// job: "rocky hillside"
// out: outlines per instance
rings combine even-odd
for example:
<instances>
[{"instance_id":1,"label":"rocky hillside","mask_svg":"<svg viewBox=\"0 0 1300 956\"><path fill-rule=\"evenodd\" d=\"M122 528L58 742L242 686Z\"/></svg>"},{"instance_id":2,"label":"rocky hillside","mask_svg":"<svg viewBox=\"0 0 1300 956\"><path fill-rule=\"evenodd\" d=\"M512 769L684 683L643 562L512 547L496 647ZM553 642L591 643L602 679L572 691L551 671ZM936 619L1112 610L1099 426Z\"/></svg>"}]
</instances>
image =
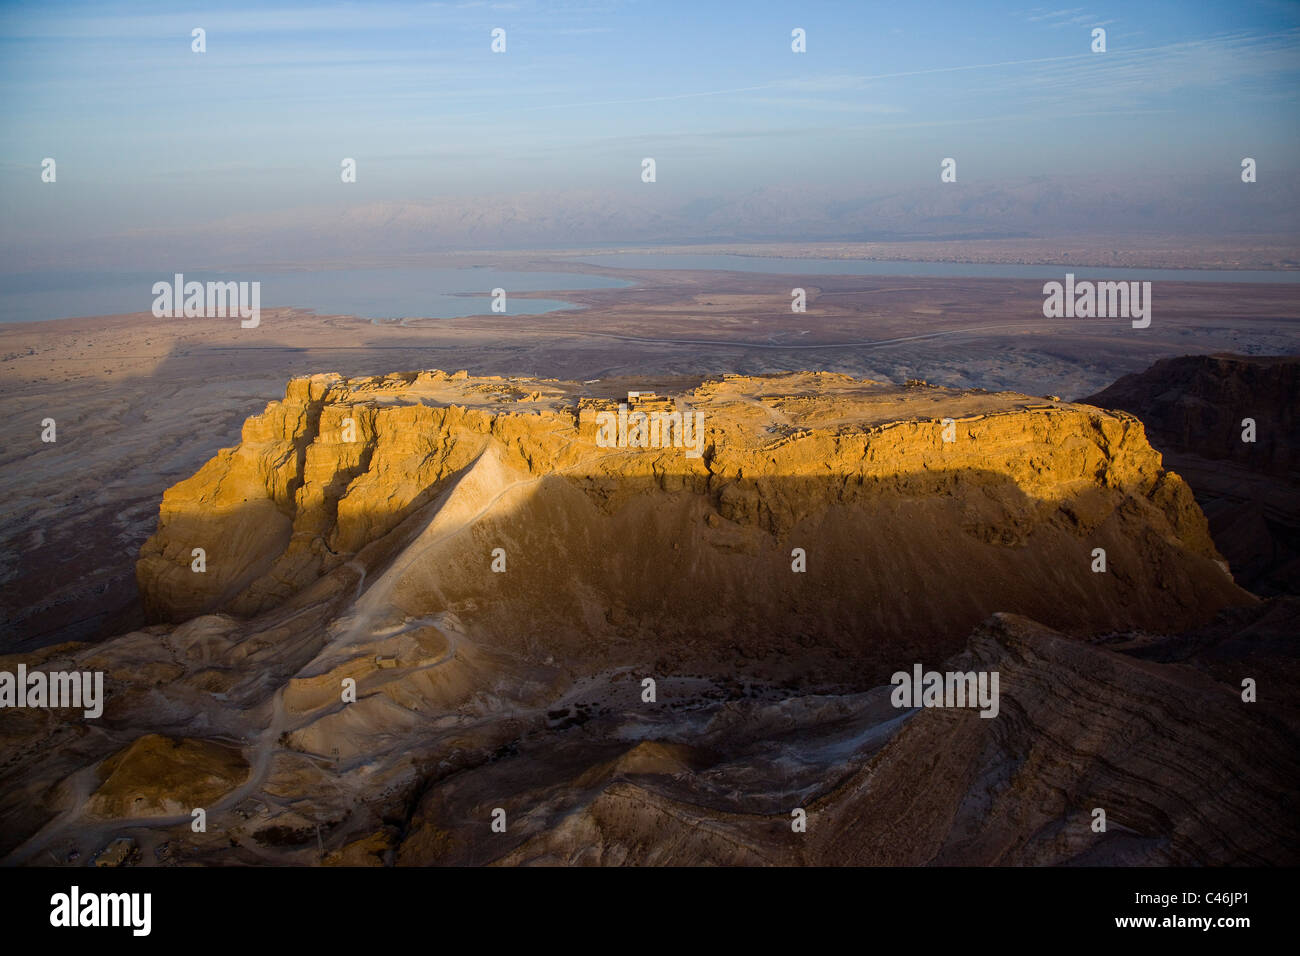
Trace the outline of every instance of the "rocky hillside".
<instances>
[{"instance_id":1,"label":"rocky hillside","mask_svg":"<svg viewBox=\"0 0 1300 956\"><path fill-rule=\"evenodd\" d=\"M1160 361L1144 372L1124 376L1104 390L1082 401L1103 407L1128 411L1142 419L1152 440L1164 450L1193 453L1214 461L1228 460L1258 472L1293 478L1300 468L1300 358L1288 356L1265 357L1226 355L1192 355ZM1244 442L1242 421L1248 417L1257 422L1254 442Z\"/></svg>"},{"instance_id":2,"label":"rocky hillside","mask_svg":"<svg viewBox=\"0 0 1300 956\"><path fill-rule=\"evenodd\" d=\"M1082 401L1102 407L1130 412L1142 420L1153 443L1188 481L1208 518L1216 546L1227 557L1240 584L1262 594L1300 594L1300 430L1300 357L1184 356L1158 362L1145 372L1125 376L1105 390Z\"/></svg>"},{"instance_id":3,"label":"rocky hillside","mask_svg":"<svg viewBox=\"0 0 1300 956\"><path fill-rule=\"evenodd\" d=\"M331 375L300 379L196 475L169 490L136 571L155 624L98 645L64 644L21 658L30 668L103 670L108 696L102 721L49 721L46 711L17 711L0 728L0 848L11 862L80 862L124 837L144 863L839 862L1294 861L1295 839L1277 805L1295 772L1291 712L1240 701L1240 678L1277 672L1275 657L1233 649L1202 665L1203 642L1175 655L1160 650L1225 613L1272 621L1277 614L1233 584L1186 484L1166 469L1134 416L1024 395L883 384L820 373L713 380L671 396L640 395L629 410L698 420L700 443L637 448L636 419L624 447L604 440L624 398L603 385L420 372L354 381ZM948 666L1003 674L999 715L894 706L891 673ZM1104 838L1088 826L1094 806L1108 807L1117 826ZM192 830L189 805L206 810L207 832ZM807 811L807 832L790 830L792 809ZM503 834L489 829L497 809L511 822Z\"/></svg>"}]
</instances>

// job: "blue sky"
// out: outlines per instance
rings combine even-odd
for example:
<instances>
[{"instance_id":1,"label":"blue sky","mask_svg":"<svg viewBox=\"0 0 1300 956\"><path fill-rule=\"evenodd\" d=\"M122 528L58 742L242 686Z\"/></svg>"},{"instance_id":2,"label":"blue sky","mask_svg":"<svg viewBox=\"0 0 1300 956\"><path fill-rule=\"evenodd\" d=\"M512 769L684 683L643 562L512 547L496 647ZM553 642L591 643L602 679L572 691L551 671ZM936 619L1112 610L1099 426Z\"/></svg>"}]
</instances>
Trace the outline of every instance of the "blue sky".
<instances>
[{"instance_id":1,"label":"blue sky","mask_svg":"<svg viewBox=\"0 0 1300 956\"><path fill-rule=\"evenodd\" d=\"M254 4L0 3L0 242L24 236L50 241L221 220L257 222L280 211L465 197L501 199L527 193L635 194L642 156L656 157L660 194L682 202L769 188L871 193L937 184L939 159L956 156L961 183L998 185L1044 176L1063 182L1097 180L1123 190L1142 180L1197 182L1255 156L1264 175L1294 178L1300 135L1300 3L1121 2L1072 7L1018 3L650 3L646 2L270 3ZM58 161L57 193L39 182L39 162L47 155ZM341 158L357 159L358 183L339 184ZM808 53L791 53L790 30L806 29ZM1091 30L1106 28L1108 53L1091 53ZM207 53L189 50L193 27L207 29ZM492 28L507 30L507 53L490 52Z\"/></svg>"}]
</instances>

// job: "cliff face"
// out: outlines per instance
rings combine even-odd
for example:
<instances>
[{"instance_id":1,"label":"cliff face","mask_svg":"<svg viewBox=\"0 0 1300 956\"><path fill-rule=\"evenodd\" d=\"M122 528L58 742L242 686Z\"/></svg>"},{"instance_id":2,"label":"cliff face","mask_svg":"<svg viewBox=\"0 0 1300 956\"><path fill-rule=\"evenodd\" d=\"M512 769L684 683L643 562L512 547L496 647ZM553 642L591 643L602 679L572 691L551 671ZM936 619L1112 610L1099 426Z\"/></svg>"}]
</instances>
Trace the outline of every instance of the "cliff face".
<instances>
[{"instance_id":1,"label":"cliff face","mask_svg":"<svg viewBox=\"0 0 1300 956\"><path fill-rule=\"evenodd\" d=\"M1225 573L1194 500L1130 415L1018 395L883 384L818 373L718 380L633 405L702 422L698 457L683 447L607 447L603 414L621 398L573 383L425 372L359 380L299 378L223 452L163 497L158 530L139 556L139 584L158 623L100 644L55 646L21 659L30 668L104 671L107 703L94 733L23 710L0 724L0 852L12 863L83 859L127 832L160 862L244 863L1237 862L1296 860L1295 830L1278 803L1294 778L1294 713L1274 704L1290 645L1258 637L1293 632L1294 608L1256 602ZM892 672L944 664L1003 672L1000 714L895 708L887 684ZM1204 625L1218 613L1237 616L1233 639L1160 637ZM1268 681L1258 714L1238 698L1242 676ZM1096 805L1125 828L1102 842L1088 826ZM496 808L508 813L508 836L484 840ZM190 831L189 803L207 810L208 832ZM794 837L791 808L807 809L810 829Z\"/></svg>"},{"instance_id":2,"label":"cliff face","mask_svg":"<svg viewBox=\"0 0 1300 956\"><path fill-rule=\"evenodd\" d=\"M1158 362L1145 372L1127 376L1083 402L1129 412L1143 420L1152 442L1187 480L1207 517L1216 546L1227 557L1239 583L1261 594L1300 594L1300 400L1300 359L1293 357L1258 357L1218 355L1181 357ZM1255 423L1248 433L1246 419Z\"/></svg>"},{"instance_id":3,"label":"cliff face","mask_svg":"<svg viewBox=\"0 0 1300 956\"><path fill-rule=\"evenodd\" d=\"M1015 395L886 385L819 373L708 382L676 400L678 411L697 413L704 426L699 458L680 448L601 447L597 415L579 410L579 388L567 383L472 379L433 372L354 381L324 375L290 382L285 399L247 422L240 446L223 452L164 496L158 531L142 550L137 577L149 611L161 621L217 611L250 616L276 607L341 568L386 569L382 588L368 596L413 617L473 607L473 629L515 649L544 632L563 650L650 638L669 659L709 657L738 645L757 658L788 656L792 636L805 649L797 666L804 675L844 679L843 653L853 653L858 669L903 646L951 654L974 624L996 610L1012 610L1075 633L1139 626L1172 629L1202 620L1220 606L1245 599L1221 568L1203 518L1181 478L1165 470L1133 417ZM492 573L492 551L502 547L508 572ZM1096 547L1106 550L1106 572L1092 571ZM792 571L796 547L804 550L807 572ZM193 551L202 547L207 570L193 571Z\"/></svg>"},{"instance_id":4,"label":"cliff face","mask_svg":"<svg viewBox=\"0 0 1300 956\"><path fill-rule=\"evenodd\" d=\"M1228 460L1248 467L1251 471L1288 477L1300 470L1300 359L1291 356L1265 357L1226 355L1198 355L1162 360L1144 372L1124 376L1108 388L1082 401L1101 407L1128 411L1143 420L1154 443L1163 450L1192 453L1210 460ZM1243 420L1247 417L1257 422L1254 442L1243 441Z\"/></svg>"}]
</instances>

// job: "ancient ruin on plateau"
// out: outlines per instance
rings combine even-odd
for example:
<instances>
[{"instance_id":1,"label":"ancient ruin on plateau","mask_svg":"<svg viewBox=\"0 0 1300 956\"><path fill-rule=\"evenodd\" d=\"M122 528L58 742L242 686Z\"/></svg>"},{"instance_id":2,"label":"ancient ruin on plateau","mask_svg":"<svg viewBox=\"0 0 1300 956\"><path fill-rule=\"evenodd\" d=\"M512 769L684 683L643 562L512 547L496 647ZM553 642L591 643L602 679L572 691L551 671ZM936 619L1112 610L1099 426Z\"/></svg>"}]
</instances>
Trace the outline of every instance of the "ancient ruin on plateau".
<instances>
[{"instance_id":1,"label":"ancient ruin on plateau","mask_svg":"<svg viewBox=\"0 0 1300 956\"><path fill-rule=\"evenodd\" d=\"M882 383L822 372L712 378L676 395L635 395L625 413L699 415L700 455L672 442L599 443L599 415L630 401L609 384L423 371L352 379L329 373L290 380L284 397L244 423L242 439L167 492L136 571L150 625L99 643L65 643L2 659L2 666L106 673L103 719L90 724L16 710L3 723L5 853L9 862L71 861L102 853L157 863L456 864L475 863L1257 863L1294 861L1297 834L1286 782L1297 777L1293 714L1283 703L1241 707L1239 679L1270 667L1267 643L1244 650L1238 634L1283 632L1296 618L1293 599L1260 600L1236 585L1187 483L1165 466L1133 414L1023 394ZM975 710L891 703L890 675L921 666L998 674L996 720ZM1103 835L1087 825L1099 805L1113 823Z\"/></svg>"}]
</instances>

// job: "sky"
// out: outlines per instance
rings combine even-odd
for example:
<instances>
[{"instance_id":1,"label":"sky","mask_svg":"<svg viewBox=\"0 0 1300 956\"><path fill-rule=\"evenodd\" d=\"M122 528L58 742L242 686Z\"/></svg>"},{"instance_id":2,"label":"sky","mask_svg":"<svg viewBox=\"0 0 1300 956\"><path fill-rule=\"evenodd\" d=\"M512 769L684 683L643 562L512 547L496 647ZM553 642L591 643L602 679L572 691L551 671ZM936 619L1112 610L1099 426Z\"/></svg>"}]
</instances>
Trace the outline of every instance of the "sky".
<instances>
[{"instance_id":1,"label":"sky","mask_svg":"<svg viewBox=\"0 0 1300 956\"><path fill-rule=\"evenodd\" d=\"M1067 198L1076 217L1094 195L1111 197L1110 217L1132 196L1162 195L1171 210L1181 201L1236 204L1242 157L1257 160L1257 208L1230 227L1296 232L1294 185L1300 136L1300 2L1112 2L1069 8L1013 2L653 2L270 3L0 3L0 252L42 249L76 259L91 243L185 234L260 235L352 220L371 231L396 209L437 208L419 225L455 245L459 226L488 216L496 225L482 236L510 245L510 221L529 219L526 242L645 237L691 239L693 213L723 208L753 234L799 219L796 239L836 234L834 198L904 196L896 216L921 208L978 232L982 219L1031 233L1049 228L1033 209ZM955 157L961 190L940 194L940 161ZM357 161L357 182L339 180L344 157ZM57 182L41 182L41 160L55 158ZM206 53L191 51L193 28L206 30ZM656 159L656 182L640 180L645 157ZM790 49L794 28L806 31L806 53ZM505 29L506 52L491 51L494 28ZM1106 30L1106 53L1091 51L1097 27ZM961 194L968 206L926 207ZM1170 218L1152 231L1188 228ZM1211 216L1204 229L1230 228ZM659 211L663 222L637 230ZM801 202L816 212L792 216Z\"/></svg>"}]
</instances>

